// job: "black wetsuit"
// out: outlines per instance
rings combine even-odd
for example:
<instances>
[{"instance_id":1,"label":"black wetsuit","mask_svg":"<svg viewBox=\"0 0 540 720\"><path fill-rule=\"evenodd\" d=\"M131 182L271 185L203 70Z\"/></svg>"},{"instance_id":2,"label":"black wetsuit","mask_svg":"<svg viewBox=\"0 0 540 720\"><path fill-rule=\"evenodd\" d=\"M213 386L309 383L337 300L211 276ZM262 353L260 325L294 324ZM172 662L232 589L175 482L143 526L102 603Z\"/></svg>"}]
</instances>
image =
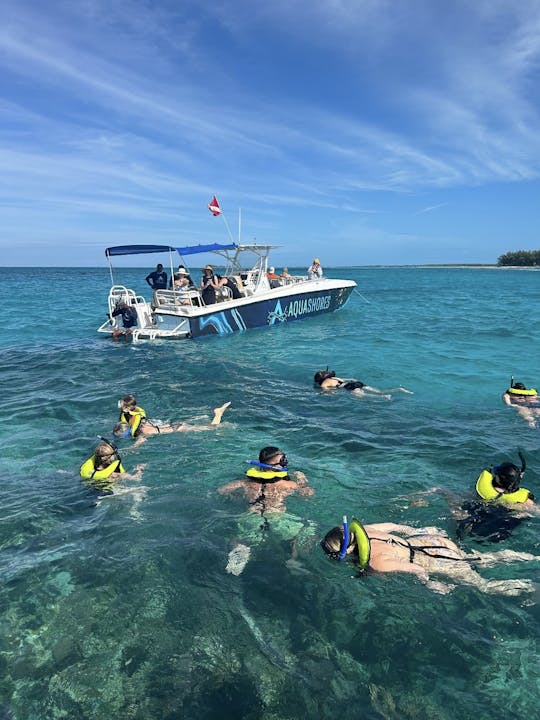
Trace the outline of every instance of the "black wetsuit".
<instances>
[{"instance_id":1,"label":"black wetsuit","mask_svg":"<svg viewBox=\"0 0 540 720\"><path fill-rule=\"evenodd\" d=\"M461 509L467 512L469 516L457 522L456 534L459 540L469 535L482 538L479 542L487 542L496 543L507 539L515 528L522 522L522 518L516 516L513 511L501 504L495 503L489 504L477 501L463 503Z\"/></svg>"},{"instance_id":2,"label":"black wetsuit","mask_svg":"<svg viewBox=\"0 0 540 720\"><path fill-rule=\"evenodd\" d=\"M338 386L338 388L347 389L345 390L351 391L362 388L366 385L360 381L354 380L350 381L342 382Z\"/></svg>"}]
</instances>

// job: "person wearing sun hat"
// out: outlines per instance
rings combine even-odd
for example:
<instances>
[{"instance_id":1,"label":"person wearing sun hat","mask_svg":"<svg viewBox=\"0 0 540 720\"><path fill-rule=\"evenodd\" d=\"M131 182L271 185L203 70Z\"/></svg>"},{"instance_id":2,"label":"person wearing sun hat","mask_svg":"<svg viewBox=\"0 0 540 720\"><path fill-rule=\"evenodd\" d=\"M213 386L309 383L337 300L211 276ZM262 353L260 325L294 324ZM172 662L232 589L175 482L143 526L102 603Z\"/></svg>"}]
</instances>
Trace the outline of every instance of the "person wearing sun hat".
<instances>
[{"instance_id":1,"label":"person wearing sun hat","mask_svg":"<svg viewBox=\"0 0 540 720\"><path fill-rule=\"evenodd\" d=\"M320 264L320 260L316 257L313 262L310 266L307 271L309 280L317 280L322 278L323 274L323 270Z\"/></svg>"},{"instance_id":2,"label":"person wearing sun hat","mask_svg":"<svg viewBox=\"0 0 540 720\"><path fill-rule=\"evenodd\" d=\"M171 279L169 286L170 289L174 289L174 285L175 281L184 280L182 279L187 279L188 283L187 282L188 286L193 286L194 284L189 272L184 265L179 265L177 270Z\"/></svg>"}]
</instances>

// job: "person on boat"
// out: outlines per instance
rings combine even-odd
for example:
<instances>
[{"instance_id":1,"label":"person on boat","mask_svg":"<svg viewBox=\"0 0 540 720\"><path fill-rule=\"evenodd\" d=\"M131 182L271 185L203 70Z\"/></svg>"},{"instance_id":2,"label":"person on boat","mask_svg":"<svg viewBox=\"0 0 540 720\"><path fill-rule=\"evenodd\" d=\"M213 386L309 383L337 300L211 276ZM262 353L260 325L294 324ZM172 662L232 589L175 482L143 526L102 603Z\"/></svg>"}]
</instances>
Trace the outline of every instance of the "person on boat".
<instances>
[{"instance_id":1,"label":"person on boat","mask_svg":"<svg viewBox=\"0 0 540 720\"><path fill-rule=\"evenodd\" d=\"M92 455L80 467L80 476L90 484L103 493L108 494L112 494L112 488L118 480L123 479L141 480L142 472L145 467L143 464L136 466L134 475L126 472L116 446L102 437L102 440L96 447Z\"/></svg>"},{"instance_id":2,"label":"person on boat","mask_svg":"<svg viewBox=\"0 0 540 720\"><path fill-rule=\"evenodd\" d=\"M401 387L394 388L387 390L380 390L374 387L369 386L360 381L353 379L343 379L335 376L335 372L327 369L318 371L314 374L314 384L318 386L323 390L345 389L353 393L358 396L377 396L386 399L391 399L391 393L396 392L401 392L409 394L413 394L411 391Z\"/></svg>"},{"instance_id":3,"label":"person on boat","mask_svg":"<svg viewBox=\"0 0 540 720\"><path fill-rule=\"evenodd\" d=\"M530 428L535 429L537 426L537 418L540 417L540 398L536 389L532 388L528 389L522 382L515 382L512 376L510 387L503 393L502 397L503 401L507 406L515 408L520 416L526 421Z\"/></svg>"},{"instance_id":4,"label":"person on boat","mask_svg":"<svg viewBox=\"0 0 540 720\"><path fill-rule=\"evenodd\" d=\"M350 523L345 516L343 525L336 526L326 534L321 542L321 548L333 560L354 559L361 571L387 572L399 572L413 574L430 589L445 594L454 589L456 583L471 585L484 592L506 595L516 595L522 592L533 592L534 586L530 580L486 580L473 567L490 567L499 563L540 560L540 556L508 550L492 553L466 553L447 537L444 532L434 527L416 528L410 526L392 523L379 523L364 525L354 518ZM439 575L454 581L450 583L431 579L431 575Z\"/></svg>"},{"instance_id":5,"label":"person on boat","mask_svg":"<svg viewBox=\"0 0 540 720\"><path fill-rule=\"evenodd\" d=\"M190 283L187 278L186 274L175 274L172 288L175 294L175 303L178 305L191 305L190 299L186 295L190 289Z\"/></svg>"},{"instance_id":6,"label":"person on boat","mask_svg":"<svg viewBox=\"0 0 540 720\"><path fill-rule=\"evenodd\" d=\"M149 273L145 279L147 283L154 291L160 289L167 289L167 281L168 277L166 272L164 270L162 264L157 264L155 271Z\"/></svg>"},{"instance_id":7,"label":"person on boat","mask_svg":"<svg viewBox=\"0 0 540 720\"><path fill-rule=\"evenodd\" d=\"M275 271L275 267L271 266L266 274L271 288L279 287L280 283L280 277Z\"/></svg>"},{"instance_id":8,"label":"person on boat","mask_svg":"<svg viewBox=\"0 0 540 720\"><path fill-rule=\"evenodd\" d=\"M217 493L228 494L241 489L248 502L249 511L242 519L239 525L240 536L248 545L243 542L237 544L229 554L227 572L237 575L242 572L250 556L251 545L258 544L263 540L265 531L274 531L281 540L293 540L308 527L302 520L286 512L285 498L295 493L305 496L313 496L314 490L308 486L308 481L304 473L300 471L289 473L287 456L279 447L267 446L259 451L258 461L252 461L243 478L232 481L218 488Z\"/></svg>"},{"instance_id":9,"label":"person on boat","mask_svg":"<svg viewBox=\"0 0 540 720\"><path fill-rule=\"evenodd\" d=\"M191 277L184 265L179 265L177 272L173 276L170 281L169 286L170 289L175 289L175 283L178 281L183 281L187 280L187 286L193 286L193 282Z\"/></svg>"},{"instance_id":10,"label":"person on boat","mask_svg":"<svg viewBox=\"0 0 540 720\"><path fill-rule=\"evenodd\" d=\"M280 277L286 281L291 280L293 276L290 274L287 267L283 267Z\"/></svg>"},{"instance_id":11,"label":"person on boat","mask_svg":"<svg viewBox=\"0 0 540 720\"><path fill-rule=\"evenodd\" d=\"M111 319L115 317L121 316L123 328L117 328L113 331L112 336L113 339L117 339L122 336L126 339L130 338L132 333L132 329L138 325L138 318L136 309L123 301L121 301L115 304L115 308L110 316Z\"/></svg>"},{"instance_id":12,"label":"person on boat","mask_svg":"<svg viewBox=\"0 0 540 720\"><path fill-rule=\"evenodd\" d=\"M231 278L223 277L214 273L212 266L208 265L203 270L200 287L203 300L205 305L214 304L216 301L216 293L219 293L222 287L227 287L230 291L233 299L238 299L242 296L236 284Z\"/></svg>"},{"instance_id":13,"label":"person on boat","mask_svg":"<svg viewBox=\"0 0 540 720\"><path fill-rule=\"evenodd\" d=\"M323 274L323 270L320 264L319 258L314 258L313 263L309 267L307 271L309 281L310 280L317 280L322 278Z\"/></svg>"},{"instance_id":14,"label":"person on boat","mask_svg":"<svg viewBox=\"0 0 540 720\"><path fill-rule=\"evenodd\" d=\"M130 437L136 439L136 444L140 445L148 436L178 432L196 432L209 430L214 428L221 423L223 414L231 404L230 401L213 410L213 419L209 424L199 425L191 425L185 422L165 423L147 420L146 415L139 414L136 412L129 415L129 419L121 420L117 423L113 429L113 434L117 437L128 438Z\"/></svg>"}]
</instances>

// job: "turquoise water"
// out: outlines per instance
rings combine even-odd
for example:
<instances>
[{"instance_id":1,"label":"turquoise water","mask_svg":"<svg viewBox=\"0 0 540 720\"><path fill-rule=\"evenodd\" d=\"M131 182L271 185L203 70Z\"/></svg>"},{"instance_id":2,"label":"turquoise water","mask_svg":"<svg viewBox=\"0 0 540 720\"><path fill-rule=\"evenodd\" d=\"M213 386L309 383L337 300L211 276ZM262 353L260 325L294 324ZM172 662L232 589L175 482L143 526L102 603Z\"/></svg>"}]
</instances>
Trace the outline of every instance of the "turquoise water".
<instances>
[{"instance_id":1,"label":"turquoise water","mask_svg":"<svg viewBox=\"0 0 540 720\"><path fill-rule=\"evenodd\" d=\"M534 330L540 302L540 273L526 271L474 269L341 269L331 274L356 280L360 290L338 314L223 338L141 344L116 343L95 333L104 318L109 279L106 269L4 269L0 269L0 300L5 313L0 328L1 425L0 626L0 718L118 720L352 718L460 720L535 717L538 705L539 594L501 598L464 586L447 595L436 595L408 575L356 577L353 566L330 563L313 541L300 547L299 565L287 564L292 548L269 530L239 578L224 571L246 501L240 496L218 496L216 487L240 475L261 446L274 443L286 451L292 468L303 469L316 493L310 498L288 497L287 511L316 524L318 537L348 513L368 522L387 521L443 527L451 536L456 529L444 494L418 495L434 485L467 497L480 470L494 461L515 460L518 446L525 452L529 467L524 485L540 496L540 437L500 401L511 374L530 385L539 384L540 337ZM141 482L124 481L113 496L99 499L82 484L77 471L101 435L109 433L117 417L116 399L132 391L153 419L207 422L214 407L230 399L233 404L216 432L163 435L134 448L122 440L125 468L146 463ZM391 401L363 400L344 392L324 395L312 389L312 373L327 364L338 373L383 388L404 385L416 394L394 396ZM537 518L522 523L502 546L540 554ZM480 570L485 577L539 579L540 564L519 564ZM126 271L141 292L147 270ZM479 545L470 537L467 549L503 549Z\"/></svg>"}]
</instances>

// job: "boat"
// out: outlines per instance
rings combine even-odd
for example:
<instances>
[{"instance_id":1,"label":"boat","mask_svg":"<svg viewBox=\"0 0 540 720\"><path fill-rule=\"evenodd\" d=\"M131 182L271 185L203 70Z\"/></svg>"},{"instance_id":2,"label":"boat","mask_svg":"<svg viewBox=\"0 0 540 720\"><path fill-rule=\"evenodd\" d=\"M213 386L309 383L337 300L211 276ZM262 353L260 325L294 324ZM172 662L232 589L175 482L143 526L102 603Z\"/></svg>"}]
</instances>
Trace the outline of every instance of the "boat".
<instances>
[{"instance_id":1,"label":"boat","mask_svg":"<svg viewBox=\"0 0 540 720\"><path fill-rule=\"evenodd\" d=\"M108 319L98 329L99 333L112 334L123 330L122 320L117 309L128 306L136 311L136 324L128 334L135 341L165 338L180 339L214 335L224 335L252 328L282 324L335 311L345 304L356 285L353 280L325 278L310 279L306 276L291 275L274 279L268 277L268 259L270 251L280 246L259 244L241 244L232 242L228 244L215 244L178 247L159 245L125 245L106 248L105 255L109 262L111 285L108 297ZM112 257L145 254L169 253L171 278L178 255L186 268L185 257L209 252L219 257L213 268L224 267L218 275L229 280L228 284L215 291L215 302L207 305L199 288L192 286L181 292L174 289L155 289L150 300L137 293L134 289L114 283Z\"/></svg>"}]
</instances>

